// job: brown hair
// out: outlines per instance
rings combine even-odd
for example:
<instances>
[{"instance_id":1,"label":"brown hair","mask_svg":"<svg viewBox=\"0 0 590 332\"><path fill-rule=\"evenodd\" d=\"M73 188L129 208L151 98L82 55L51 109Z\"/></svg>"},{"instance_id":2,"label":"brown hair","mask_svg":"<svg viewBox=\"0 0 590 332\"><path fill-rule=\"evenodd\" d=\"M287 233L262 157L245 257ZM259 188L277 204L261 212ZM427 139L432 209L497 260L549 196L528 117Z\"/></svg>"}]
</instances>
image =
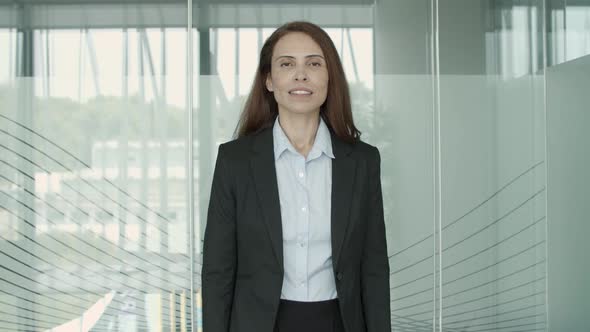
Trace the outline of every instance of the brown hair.
<instances>
[{"instance_id":1,"label":"brown hair","mask_svg":"<svg viewBox=\"0 0 590 332\"><path fill-rule=\"evenodd\" d=\"M278 113L278 106L273 94L266 89L265 81L271 70L271 63L274 47L281 38L289 33L296 32L304 33L311 37L321 48L325 56L329 79L326 102L320 107L320 115L330 130L340 139L350 143L359 140L361 133L354 125L348 84L336 49L328 34L318 26L309 22L297 21L284 24L272 33L265 42L261 50L258 66L251 91L247 99L234 134L240 137L257 133L264 129L272 126Z\"/></svg>"}]
</instances>

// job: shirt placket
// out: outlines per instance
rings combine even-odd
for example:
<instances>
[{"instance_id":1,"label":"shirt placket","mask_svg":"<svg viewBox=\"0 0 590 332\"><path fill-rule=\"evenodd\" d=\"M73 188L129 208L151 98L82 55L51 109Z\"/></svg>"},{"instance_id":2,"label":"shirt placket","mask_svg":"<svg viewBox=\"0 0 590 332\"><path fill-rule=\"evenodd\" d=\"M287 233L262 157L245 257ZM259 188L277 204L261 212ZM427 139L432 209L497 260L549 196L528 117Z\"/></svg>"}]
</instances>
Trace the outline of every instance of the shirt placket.
<instances>
[{"instance_id":1,"label":"shirt placket","mask_svg":"<svg viewBox=\"0 0 590 332\"><path fill-rule=\"evenodd\" d=\"M309 215L309 200L307 186L307 174L305 160L304 156L297 156L295 164L295 168L298 194L297 193L298 200L297 204L298 204L297 232L296 253L297 278L303 299L307 300L308 290L309 289L307 268L308 264L308 255Z\"/></svg>"}]
</instances>

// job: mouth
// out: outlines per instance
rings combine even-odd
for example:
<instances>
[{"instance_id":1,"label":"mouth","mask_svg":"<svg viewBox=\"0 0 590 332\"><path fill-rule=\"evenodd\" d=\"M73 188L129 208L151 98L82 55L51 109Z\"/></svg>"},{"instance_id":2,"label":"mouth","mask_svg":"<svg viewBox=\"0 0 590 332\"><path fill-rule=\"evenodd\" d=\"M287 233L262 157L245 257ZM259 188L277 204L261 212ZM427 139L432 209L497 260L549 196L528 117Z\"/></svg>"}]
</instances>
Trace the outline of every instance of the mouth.
<instances>
[{"instance_id":1,"label":"mouth","mask_svg":"<svg viewBox=\"0 0 590 332\"><path fill-rule=\"evenodd\" d=\"M289 91L289 94L292 95L304 96L313 94L313 92L312 91L307 89L298 88Z\"/></svg>"}]
</instances>

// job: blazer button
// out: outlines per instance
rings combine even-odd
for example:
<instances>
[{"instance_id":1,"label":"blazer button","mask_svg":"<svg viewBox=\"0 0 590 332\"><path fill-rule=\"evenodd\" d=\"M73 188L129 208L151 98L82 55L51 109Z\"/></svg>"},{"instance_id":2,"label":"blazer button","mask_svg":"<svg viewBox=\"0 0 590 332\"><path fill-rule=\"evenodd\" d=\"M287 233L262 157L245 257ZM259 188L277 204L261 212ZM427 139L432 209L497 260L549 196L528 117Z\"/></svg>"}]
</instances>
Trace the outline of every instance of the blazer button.
<instances>
[{"instance_id":1,"label":"blazer button","mask_svg":"<svg viewBox=\"0 0 590 332\"><path fill-rule=\"evenodd\" d=\"M341 272L337 273L337 277L336 275L337 280L340 280L338 281L342 280L343 274Z\"/></svg>"}]
</instances>

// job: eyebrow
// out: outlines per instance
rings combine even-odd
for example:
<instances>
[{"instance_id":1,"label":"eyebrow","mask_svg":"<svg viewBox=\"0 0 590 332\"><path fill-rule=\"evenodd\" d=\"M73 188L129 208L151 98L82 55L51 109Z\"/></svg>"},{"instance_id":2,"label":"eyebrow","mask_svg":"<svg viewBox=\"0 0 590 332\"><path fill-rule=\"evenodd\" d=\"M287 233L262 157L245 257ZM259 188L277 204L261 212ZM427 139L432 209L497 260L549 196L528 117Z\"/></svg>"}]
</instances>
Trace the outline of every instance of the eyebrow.
<instances>
[{"instance_id":1,"label":"eyebrow","mask_svg":"<svg viewBox=\"0 0 590 332\"><path fill-rule=\"evenodd\" d=\"M281 55L283 56L279 56L274 60L276 61L282 58L296 59L295 58L294 56L285 55ZM318 57L325 60L323 56L318 54L311 54L304 57L307 58Z\"/></svg>"}]
</instances>

